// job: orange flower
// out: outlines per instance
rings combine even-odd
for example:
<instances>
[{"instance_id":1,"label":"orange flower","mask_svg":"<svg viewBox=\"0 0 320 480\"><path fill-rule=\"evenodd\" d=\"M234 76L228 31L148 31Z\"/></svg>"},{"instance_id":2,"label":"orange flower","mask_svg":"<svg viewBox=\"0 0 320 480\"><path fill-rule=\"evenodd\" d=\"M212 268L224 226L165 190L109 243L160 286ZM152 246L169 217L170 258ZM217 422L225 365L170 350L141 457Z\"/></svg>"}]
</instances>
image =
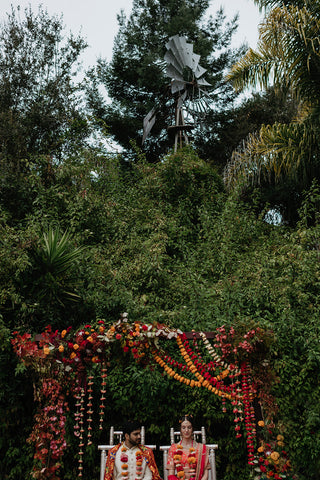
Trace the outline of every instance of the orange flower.
<instances>
[{"instance_id":1,"label":"orange flower","mask_svg":"<svg viewBox=\"0 0 320 480\"><path fill-rule=\"evenodd\" d=\"M102 333L104 332L105 328L104 326L99 326L99 332Z\"/></svg>"},{"instance_id":2,"label":"orange flower","mask_svg":"<svg viewBox=\"0 0 320 480\"><path fill-rule=\"evenodd\" d=\"M262 446L261 446L256 450L260 453L262 453L264 451L264 447Z\"/></svg>"},{"instance_id":3,"label":"orange flower","mask_svg":"<svg viewBox=\"0 0 320 480\"><path fill-rule=\"evenodd\" d=\"M67 332L68 331L64 330L61 332L61 337L64 338L66 336Z\"/></svg>"},{"instance_id":4,"label":"orange flower","mask_svg":"<svg viewBox=\"0 0 320 480\"><path fill-rule=\"evenodd\" d=\"M73 346L73 349L76 350L79 348L79 345L75 343Z\"/></svg>"},{"instance_id":5,"label":"orange flower","mask_svg":"<svg viewBox=\"0 0 320 480\"><path fill-rule=\"evenodd\" d=\"M61 343L58 348L58 349L61 354L64 350L64 347Z\"/></svg>"},{"instance_id":6,"label":"orange flower","mask_svg":"<svg viewBox=\"0 0 320 480\"><path fill-rule=\"evenodd\" d=\"M93 343L94 340L93 340L92 336L88 336L87 340L91 343Z\"/></svg>"},{"instance_id":7,"label":"orange flower","mask_svg":"<svg viewBox=\"0 0 320 480\"><path fill-rule=\"evenodd\" d=\"M44 346L43 349L43 351L45 355L49 355L50 354L50 350L48 346Z\"/></svg>"},{"instance_id":8,"label":"orange flower","mask_svg":"<svg viewBox=\"0 0 320 480\"><path fill-rule=\"evenodd\" d=\"M265 425L264 421L263 420L259 420L261 421L258 421L258 426L260 427L264 427Z\"/></svg>"},{"instance_id":9,"label":"orange flower","mask_svg":"<svg viewBox=\"0 0 320 480\"><path fill-rule=\"evenodd\" d=\"M76 353L74 352L73 351L70 355L70 358L73 359L76 357Z\"/></svg>"},{"instance_id":10,"label":"orange flower","mask_svg":"<svg viewBox=\"0 0 320 480\"><path fill-rule=\"evenodd\" d=\"M273 451L270 456L271 458L274 462L278 461L279 457L280 457L280 454L278 452L274 451Z\"/></svg>"},{"instance_id":11,"label":"orange flower","mask_svg":"<svg viewBox=\"0 0 320 480\"><path fill-rule=\"evenodd\" d=\"M184 477L185 473L184 475L184 471L181 471L177 472L177 477L181 478Z\"/></svg>"}]
</instances>

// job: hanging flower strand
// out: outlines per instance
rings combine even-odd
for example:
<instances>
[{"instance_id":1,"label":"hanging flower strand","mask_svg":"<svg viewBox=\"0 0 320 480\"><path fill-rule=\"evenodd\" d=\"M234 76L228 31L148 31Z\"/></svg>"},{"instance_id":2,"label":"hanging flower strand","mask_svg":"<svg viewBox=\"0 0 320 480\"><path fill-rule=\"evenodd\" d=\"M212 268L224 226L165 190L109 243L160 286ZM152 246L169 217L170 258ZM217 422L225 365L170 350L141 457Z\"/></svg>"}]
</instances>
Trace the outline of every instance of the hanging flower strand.
<instances>
[{"instance_id":1,"label":"hanging flower strand","mask_svg":"<svg viewBox=\"0 0 320 480\"><path fill-rule=\"evenodd\" d=\"M229 369L230 371L231 367L231 366L221 359L221 357L217 354L207 338L204 332L199 332L199 334L203 341L204 345L208 351L209 353L217 364L221 364L223 368ZM240 374L240 370L234 366L232 371L236 374Z\"/></svg>"},{"instance_id":2,"label":"hanging flower strand","mask_svg":"<svg viewBox=\"0 0 320 480\"><path fill-rule=\"evenodd\" d=\"M84 423L83 416L84 418L84 413L83 413L85 409L84 406L84 400L85 394L84 389L85 388L81 387L80 400L80 420L79 422L80 426L79 447L79 457L78 464L79 462L78 468L79 472L77 476L82 477L83 465L83 457L84 451L83 453L84 441Z\"/></svg>"},{"instance_id":3,"label":"hanging flower strand","mask_svg":"<svg viewBox=\"0 0 320 480\"><path fill-rule=\"evenodd\" d=\"M99 430L102 430L103 428L104 415L105 405L104 403L106 399L105 395L106 393L106 386L107 370L106 365L104 362L101 367L101 387L100 391L101 393L100 402L99 409L100 407L99 414Z\"/></svg>"},{"instance_id":4,"label":"hanging flower strand","mask_svg":"<svg viewBox=\"0 0 320 480\"><path fill-rule=\"evenodd\" d=\"M88 436L87 434L88 439L87 446L92 445L91 436L92 438L92 416L93 412L92 407L92 401L93 397L92 394L93 390L92 388L93 382L93 378L94 378L91 374L88 378L88 399L87 408L88 406L87 414L88 432Z\"/></svg>"}]
</instances>

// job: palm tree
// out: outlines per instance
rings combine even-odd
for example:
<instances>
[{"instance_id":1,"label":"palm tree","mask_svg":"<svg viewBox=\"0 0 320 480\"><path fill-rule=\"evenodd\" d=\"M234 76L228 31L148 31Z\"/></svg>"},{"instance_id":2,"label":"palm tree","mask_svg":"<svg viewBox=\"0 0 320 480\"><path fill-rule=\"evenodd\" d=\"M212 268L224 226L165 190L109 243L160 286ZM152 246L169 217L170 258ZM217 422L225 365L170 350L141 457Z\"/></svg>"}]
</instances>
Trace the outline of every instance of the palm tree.
<instances>
[{"instance_id":1,"label":"palm tree","mask_svg":"<svg viewBox=\"0 0 320 480\"><path fill-rule=\"evenodd\" d=\"M318 175L320 159L319 142L320 124L319 120L320 106L320 0L301 2L266 0L255 0L260 7L271 7L260 26L257 50L249 49L245 55L231 70L227 78L239 91L249 87L258 87L265 89L272 86L280 92L295 96L298 106L296 119L288 124L263 125L259 132L250 135L234 153L225 170L225 180L229 188L241 184L284 181L290 179L299 182L300 186L310 185L314 177Z\"/></svg>"}]
</instances>

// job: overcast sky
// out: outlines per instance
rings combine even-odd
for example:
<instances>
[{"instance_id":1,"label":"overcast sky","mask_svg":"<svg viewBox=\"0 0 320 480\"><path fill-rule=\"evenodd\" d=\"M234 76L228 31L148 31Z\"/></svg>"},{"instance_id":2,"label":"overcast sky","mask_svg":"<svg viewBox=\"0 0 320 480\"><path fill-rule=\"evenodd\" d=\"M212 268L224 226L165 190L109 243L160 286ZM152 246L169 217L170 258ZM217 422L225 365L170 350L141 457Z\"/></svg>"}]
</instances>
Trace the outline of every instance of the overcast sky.
<instances>
[{"instance_id":1,"label":"overcast sky","mask_svg":"<svg viewBox=\"0 0 320 480\"><path fill-rule=\"evenodd\" d=\"M118 30L117 15L122 8L128 16L130 13L132 5L132 0L22 0L0 0L1 11L0 16L1 20L5 19L6 13L10 11L11 5L16 6L20 5L23 9L30 4L33 10L37 11L38 5L41 4L47 9L49 14L63 14L63 18L67 31L71 30L75 34L81 30L82 36L86 38L89 47L83 57L84 66L94 65L99 56L111 61L112 54L113 40ZM257 39L257 28L261 15L252 0L211 0L211 5L208 11L209 14L214 14L218 10L220 6L223 6L227 17L231 19L236 12L239 12L239 31L234 37L233 45L236 46L245 41L251 46L255 47Z\"/></svg>"}]
</instances>

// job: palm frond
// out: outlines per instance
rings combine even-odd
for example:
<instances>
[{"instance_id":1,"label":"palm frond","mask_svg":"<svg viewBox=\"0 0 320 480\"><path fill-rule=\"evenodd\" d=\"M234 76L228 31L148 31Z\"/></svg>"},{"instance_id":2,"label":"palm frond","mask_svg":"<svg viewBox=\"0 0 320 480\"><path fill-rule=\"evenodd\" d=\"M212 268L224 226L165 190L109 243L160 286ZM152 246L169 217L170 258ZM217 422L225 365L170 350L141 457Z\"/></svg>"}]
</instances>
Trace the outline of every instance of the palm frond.
<instances>
[{"instance_id":1,"label":"palm frond","mask_svg":"<svg viewBox=\"0 0 320 480\"><path fill-rule=\"evenodd\" d=\"M260 25L258 46L256 51L250 49L246 54L231 70L227 76L227 80L231 81L237 90L247 87L255 87L259 86L264 89L271 85L285 85L295 90L300 97L305 100L319 100L320 96L319 78L320 74L320 39L319 34L320 30L319 9L318 4L318 11L304 7L300 8L292 5L288 7L277 7L271 10L265 19Z\"/></svg>"},{"instance_id":2,"label":"palm frond","mask_svg":"<svg viewBox=\"0 0 320 480\"><path fill-rule=\"evenodd\" d=\"M259 133L250 134L239 149L234 152L230 161L227 165L224 174L224 180L226 185L229 189L233 188L238 184L248 184L259 185L262 179L270 182L274 180L278 181L285 176L293 177L300 174L305 168L301 169L302 164L304 168L313 158L314 151L317 146L317 133L315 128L309 123L292 123L288 125L277 123L273 125L266 125L262 126Z\"/></svg>"},{"instance_id":3,"label":"palm frond","mask_svg":"<svg viewBox=\"0 0 320 480\"><path fill-rule=\"evenodd\" d=\"M58 229L54 231L51 227L48 232L43 234L43 245L38 249L39 256L43 265L44 269L56 275L61 275L71 269L75 263L80 257L84 251L84 247L74 247L71 243L71 235L66 231L62 235Z\"/></svg>"}]
</instances>

